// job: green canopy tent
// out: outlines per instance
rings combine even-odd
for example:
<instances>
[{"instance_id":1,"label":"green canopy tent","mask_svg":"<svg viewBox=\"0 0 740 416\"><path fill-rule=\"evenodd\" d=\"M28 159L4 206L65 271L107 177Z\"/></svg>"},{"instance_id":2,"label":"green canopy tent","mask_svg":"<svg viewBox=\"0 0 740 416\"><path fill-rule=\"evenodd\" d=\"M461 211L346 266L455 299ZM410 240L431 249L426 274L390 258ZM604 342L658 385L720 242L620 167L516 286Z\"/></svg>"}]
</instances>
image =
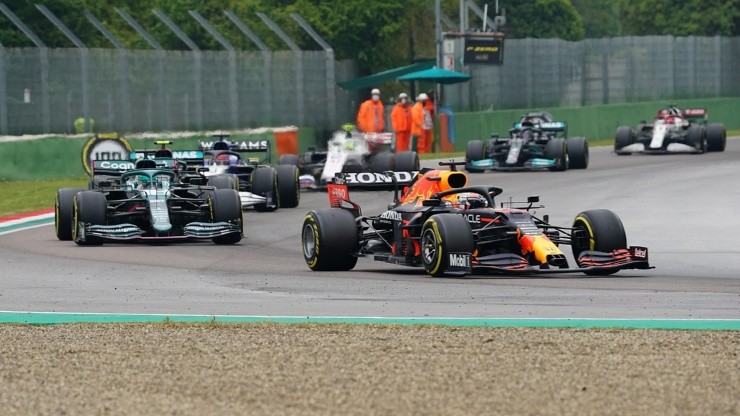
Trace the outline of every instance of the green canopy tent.
<instances>
[{"instance_id":1,"label":"green canopy tent","mask_svg":"<svg viewBox=\"0 0 740 416\"><path fill-rule=\"evenodd\" d=\"M409 73L399 76L396 80L403 81L417 81L428 82L446 85L469 81L472 76L461 72L432 67L432 68Z\"/></svg>"},{"instance_id":2,"label":"green canopy tent","mask_svg":"<svg viewBox=\"0 0 740 416\"><path fill-rule=\"evenodd\" d=\"M434 67L434 61L430 60L388 70L367 76L339 82L338 85L345 90L356 90L366 88L375 87L380 84L398 79L398 77L408 74L417 73L420 71Z\"/></svg>"}]
</instances>

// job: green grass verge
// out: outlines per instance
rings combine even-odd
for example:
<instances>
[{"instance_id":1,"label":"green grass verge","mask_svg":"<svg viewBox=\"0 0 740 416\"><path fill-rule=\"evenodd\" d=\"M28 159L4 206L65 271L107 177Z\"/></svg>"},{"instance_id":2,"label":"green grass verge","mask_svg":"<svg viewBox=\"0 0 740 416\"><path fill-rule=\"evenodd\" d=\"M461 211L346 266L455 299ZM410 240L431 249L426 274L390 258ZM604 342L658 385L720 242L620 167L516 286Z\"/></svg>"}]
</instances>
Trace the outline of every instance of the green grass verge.
<instances>
[{"instance_id":1,"label":"green grass verge","mask_svg":"<svg viewBox=\"0 0 740 416\"><path fill-rule=\"evenodd\" d=\"M66 187L74 187L87 188L88 178L83 177L48 180L14 181L0 181L0 195L4 196L0 201L0 217L53 208L55 196L58 189Z\"/></svg>"}]
</instances>

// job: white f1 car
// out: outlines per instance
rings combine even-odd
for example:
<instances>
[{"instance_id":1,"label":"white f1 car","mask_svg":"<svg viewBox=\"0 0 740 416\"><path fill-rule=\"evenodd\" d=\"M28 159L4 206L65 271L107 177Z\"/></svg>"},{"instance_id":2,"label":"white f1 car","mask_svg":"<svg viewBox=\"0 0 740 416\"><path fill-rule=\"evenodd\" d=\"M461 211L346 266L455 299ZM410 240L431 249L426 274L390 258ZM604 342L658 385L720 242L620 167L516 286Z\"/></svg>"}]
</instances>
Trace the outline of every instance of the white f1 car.
<instances>
[{"instance_id":1,"label":"white f1 car","mask_svg":"<svg viewBox=\"0 0 740 416\"><path fill-rule=\"evenodd\" d=\"M654 154L671 153L700 153L716 151L724 151L726 142L726 131L724 125L720 123L707 123L708 115L706 109L701 108L681 109L671 105L660 110L656 116L653 123L649 124L643 121L633 130L627 126L618 127L615 138L614 147L615 152L620 155L628 155L632 153L650 153Z\"/></svg>"}]
</instances>

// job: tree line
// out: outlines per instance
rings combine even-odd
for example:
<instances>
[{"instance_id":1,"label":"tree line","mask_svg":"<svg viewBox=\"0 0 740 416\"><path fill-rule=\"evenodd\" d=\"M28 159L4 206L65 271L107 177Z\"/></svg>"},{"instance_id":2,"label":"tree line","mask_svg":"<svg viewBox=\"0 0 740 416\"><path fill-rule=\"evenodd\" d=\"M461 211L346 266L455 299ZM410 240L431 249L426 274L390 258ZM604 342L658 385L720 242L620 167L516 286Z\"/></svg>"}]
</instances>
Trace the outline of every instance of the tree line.
<instances>
[{"instance_id":1,"label":"tree line","mask_svg":"<svg viewBox=\"0 0 740 416\"><path fill-rule=\"evenodd\" d=\"M237 49L252 50L257 48L226 17L222 10L229 10L238 16L273 50L287 49L286 45L255 15L262 11L279 24L302 49L318 49L318 45L291 19L290 13L297 12L333 47L338 58L358 60L361 73L365 74L434 57L434 0L136 0L6 0L5 4L50 47L73 47L72 43L35 8L36 3L44 4L89 47L108 48L113 46L89 23L81 11L88 9L129 49L149 49L148 44L113 10L116 6L128 12L167 49L186 50L187 46L152 13L152 8L161 10L180 26L201 49L224 49L221 45L188 14L188 9L197 11L219 30ZM560 38L570 40L599 37L661 35L736 36L740 34L740 0L499 0L499 6L506 10L507 24L504 29L508 37ZM0 43L6 47L34 46L4 15L0 15ZM458 22L459 0L442 0L443 12L454 21ZM486 3L492 11L495 0L476 0L481 7ZM480 21L471 14L470 26L480 26Z\"/></svg>"}]
</instances>

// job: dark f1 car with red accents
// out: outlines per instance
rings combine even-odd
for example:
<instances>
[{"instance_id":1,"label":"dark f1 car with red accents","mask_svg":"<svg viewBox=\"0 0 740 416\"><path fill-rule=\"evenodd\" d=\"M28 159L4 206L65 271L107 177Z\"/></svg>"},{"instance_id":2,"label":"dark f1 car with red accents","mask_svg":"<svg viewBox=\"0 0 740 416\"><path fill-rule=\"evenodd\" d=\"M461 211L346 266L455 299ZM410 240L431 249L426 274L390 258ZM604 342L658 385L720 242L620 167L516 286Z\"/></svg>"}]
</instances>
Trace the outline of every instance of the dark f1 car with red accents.
<instances>
[{"instance_id":1,"label":"dark f1 car with red accents","mask_svg":"<svg viewBox=\"0 0 740 416\"><path fill-rule=\"evenodd\" d=\"M370 257L379 261L414 267L423 267L430 276L462 276L474 273L520 274L582 272L589 275L608 275L624 269L649 269L647 248L627 245L626 236L621 220L612 211L601 209L584 211L575 216L572 226L557 226L549 223L549 216L537 217L533 211L539 197L530 197L526 203L505 203L497 207L494 200L503 190L493 186L467 186L468 176L455 168L463 162L439 163L449 166L451 170L423 169L400 198L396 189L393 203L381 215L365 216L358 205L351 202L346 184L334 183L328 186L331 208L310 211L304 220L301 233L304 258L310 269L317 271L340 271L354 268L359 257ZM570 245L576 263L574 268L560 249L561 245Z\"/></svg>"},{"instance_id":2,"label":"dark f1 car with red accents","mask_svg":"<svg viewBox=\"0 0 740 416\"><path fill-rule=\"evenodd\" d=\"M547 112L538 111L525 113L509 131L508 136L502 136L495 132L489 140L472 140L467 143L465 169L469 172L474 173L486 170L507 171L540 170L563 171L569 169L586 169L589 162L589 154L588 143L585 137L568 137L567 122L557 121Z\"/></svg>"},{"instance_id":3,"label":"dark f1 car with red accents","mask_svg":"<svg viewBox=\"0 0 740 416\"><path fill-rule=\"evenodd\" d=\"M634 153L664 154L669 153L689 153L720 152L724 151L726 143L726 131L723 123L708 123L708 111L703 108L696 108L680 109L672 104L659 110L652 124L643 121L638 124L634 130L627 126L621 126L617 128L614 144L614 151L620 155L628 155Z\"/></svg>"}]
</instances>

